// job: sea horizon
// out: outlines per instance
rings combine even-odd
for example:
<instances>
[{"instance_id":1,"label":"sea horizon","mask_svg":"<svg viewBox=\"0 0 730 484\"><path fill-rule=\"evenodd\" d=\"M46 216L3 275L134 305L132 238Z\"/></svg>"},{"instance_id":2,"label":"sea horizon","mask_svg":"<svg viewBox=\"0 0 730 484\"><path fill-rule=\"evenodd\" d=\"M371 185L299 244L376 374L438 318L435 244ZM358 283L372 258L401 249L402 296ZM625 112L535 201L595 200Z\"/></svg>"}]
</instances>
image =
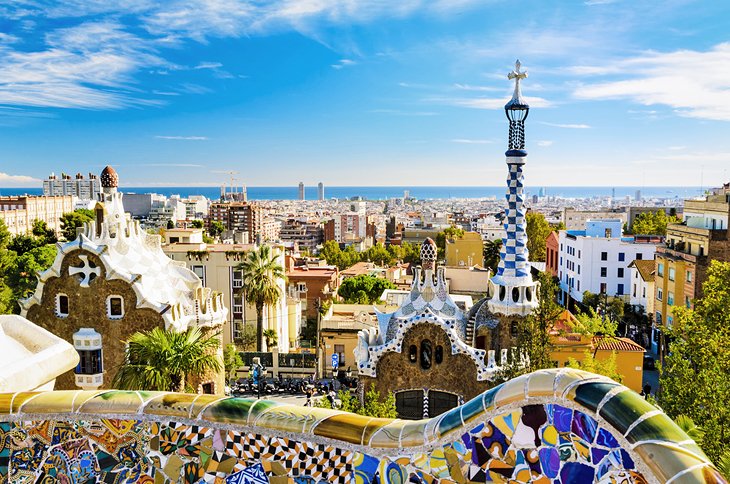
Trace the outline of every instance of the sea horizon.
<instances>
[{"instance_id":1,"label":"sea horizon","mask_svg":"<svg viewBox=\"0 0 730 484\"><path fill-rule=\"evenodd\" d=\"M410 197L421 200L452 199L479 199L500 198L505 195L505 186L325 186L325 200L336 199L341 200L359 197L366 200L381 200L404 197L404 192L408 191ZM697 186L654 186L650 187L624 186L529 186L524 188L526 195L531 196L544 192L544 196L577 199L610 197L635 199L638 190L642 198L679 198L694 197L702 194L705 188ZM133 187L119 187L123 193L152 193L167 196L178 195L184 198L195 195L201 195L213 200L220 198L221 186L165 186ZM275 187L256 186L247 188L248 200L297 200L299 196L298 186L283 186ZM0 196L42 195L42 187L22 187L20 188L0 188ZM305 200L317 200L318 186L305 186Z\"/></svg>"}]
</instances>

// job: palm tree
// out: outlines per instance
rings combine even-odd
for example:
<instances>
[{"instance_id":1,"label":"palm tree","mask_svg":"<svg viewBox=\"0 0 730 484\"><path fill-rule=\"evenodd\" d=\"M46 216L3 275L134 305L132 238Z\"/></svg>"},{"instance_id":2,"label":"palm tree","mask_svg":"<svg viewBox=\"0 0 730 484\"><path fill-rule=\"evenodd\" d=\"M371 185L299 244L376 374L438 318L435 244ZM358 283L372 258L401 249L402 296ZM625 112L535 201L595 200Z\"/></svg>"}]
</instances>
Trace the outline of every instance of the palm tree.
<instances>
[{"instance_id":1,"label":"palm tree","mask_svg":"<svg viewBox=\"0 0 730 484\"><path fill-rule=\"evenodd\" d=\"M247 253L246 257L236 268L242 272L242 290L247 300L253 303L256 309L257 317L257 334L256 343L258 352L262 351L263 337L263 310L265 306L271 306L276 304L282 295L278 283L286 278L283 267L278 262L278 257L271 252L271 248L265 244Z\"/></svg>"},{"instance_id":2,"label":"palm tree","mask_svg":"<svg viewBox=\"0 0 730 484\"><path fill-rule=\"evenodd\" d=\"M278 342L278 333L273 329L268 329L263 331L263 336L266 341L267 350L269 350L270 349L272 345L276 345Z\"/></svg>"},{"instance_id":3,"label":"palm tree","mask_svg":"<svg viewBox=\"0 0 730 484\"><path fill-rule=\"evenodd\" d=\"M191 375L201 375L209 371L220 372L221 364L216 354L220 344L217 335L205 336L199 327L194 327L182 332L176 332L154 327L150 332L135 332L127 342L126 361L118 370L113 380L113 387L118 389L137 390L186 391L186 378Z\"/></svg>"}]
</instances>

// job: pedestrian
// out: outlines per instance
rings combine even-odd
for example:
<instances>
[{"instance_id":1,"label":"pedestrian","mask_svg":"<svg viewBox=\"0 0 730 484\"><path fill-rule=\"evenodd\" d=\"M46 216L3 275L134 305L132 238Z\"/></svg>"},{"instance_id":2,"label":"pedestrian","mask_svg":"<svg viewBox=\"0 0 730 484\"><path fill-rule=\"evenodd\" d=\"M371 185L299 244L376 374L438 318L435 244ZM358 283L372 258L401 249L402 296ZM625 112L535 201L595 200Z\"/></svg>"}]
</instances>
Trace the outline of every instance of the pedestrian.
<instances>
[{"instance_id":1,"label":"pedestrian","mask_svg":"<svg viewBox=\"0 0 730 484\"><path fill-rule=\"evenodd\" d=\"M305 406L310 407L312 406L312 390L309 388L307 388L306 391L306 399Z\"/></svg>"}]
</instances>

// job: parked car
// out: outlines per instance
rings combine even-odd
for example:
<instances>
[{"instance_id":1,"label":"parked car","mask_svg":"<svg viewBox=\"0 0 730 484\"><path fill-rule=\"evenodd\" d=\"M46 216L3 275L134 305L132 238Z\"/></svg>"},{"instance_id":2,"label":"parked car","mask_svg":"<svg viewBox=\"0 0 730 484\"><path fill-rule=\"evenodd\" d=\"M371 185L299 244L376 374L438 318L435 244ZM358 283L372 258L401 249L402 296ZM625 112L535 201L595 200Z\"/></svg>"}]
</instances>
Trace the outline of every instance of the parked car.
<instances>
[{"instance_id":1,"label":"parked car","mask_svg":"<svg viewBox=\"0 0 730 484\"><path fill-rule=\"evenodd\" d=\"M648 370L655 370L656 368L655 361L654 357L649 354L644 354L643 363L643 369Z\"/></svg>"}]
</instances>

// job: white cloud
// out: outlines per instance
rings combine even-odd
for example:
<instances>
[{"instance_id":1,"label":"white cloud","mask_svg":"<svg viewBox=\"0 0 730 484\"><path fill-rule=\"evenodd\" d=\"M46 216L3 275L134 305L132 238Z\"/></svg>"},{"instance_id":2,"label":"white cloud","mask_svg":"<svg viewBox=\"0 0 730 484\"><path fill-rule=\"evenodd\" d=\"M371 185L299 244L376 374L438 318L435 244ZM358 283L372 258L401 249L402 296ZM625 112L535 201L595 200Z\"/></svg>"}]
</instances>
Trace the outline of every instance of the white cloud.
<instances>
[{"instance_id":1,"label":"white cloud","mask_svg":"<svg viewBox=\"0 0 730 484\"><path fill-rule=\"evenodd\" d=\"M500 87L501 88L486 86L477 86L466 84L455 83L454 86L456 89L470 91L492 91L490 92L498 91L502 91L505 89Z\"/></svg>"},{"instance_id":2,"label":"white cloud","mask_svg":"<svg viewBox=\"0 0 730 484\"><path fill-rule=\"evenodd\" d=\"M730 63L730 43L722 43L707 51L681 50L667 53L647 52L639 56L608 63L604 66L578 67L578 71L586 75L612 75L619 78L602 82L581 84L573 94L579 99L626 99L645 106L662 105L669 106L680 116L714 120L730 121L730 78L727 67Z\"/></svg>"},{"instance_id":3,"label":"white cloud","mask_svg":"<svg viewBox=\"0 0 730 484\"><path fill-rule=\"evenodd\" d=\"M490 144L494 142L490 140L478 139L467 139L460 138L456 139L451 139L451 142L463 144Z\"/></svg>"},{"instance_id":4,"label":"white cloud","mask_svg":"<svg viewBox=\"0 0 730 484\"><path fill-rule=\"evenodd\" d=\"M201 62L193 68L197 70L202 69L217 69L223 66L223 64L219 62Z\"/></svg>"},{"instance_id":5,"label":"white cloud","mask_svg":"<svg viewBox=\"0 0 730 484\"><path fill-rule=\"evenodd\" d=\"M369 111L370 113L381 114L387 114L399 116L431 116L438 115L438 113L429 111L410 111L394 109L374 109Z\"/></svg>"},{"instance_id":6,"label":"white cloud","mask_svg":"<svg viewBox=\"0 0 730 484\"><path fill-rule=\"evenodd\" d=\"M331 67L338 70L348 66L356 65L356 61L355 61L351 59L340 59L336 64L332 64Z\"/></svg>"},{"instance_id":7,"label":"white cloud","mask_svg":"<svg viewBox=\"0 0 730 484\"><path fill-rule=\"evenodd\" d=\"M23 175L11 175L6 173L0 172L0 186L5 187L30 187L38 185L42 180L29 176Z\"/></svg>"},{"instance_id":8,"label":"white cloud","mask_svg":"<svg viewBox=\"0 0 730 484\"><path fill-rule=\"evenodd\" d=\"M568 124L556 123L544 122L540 122L540 124L546 125L548 126L561 128L572 129L587 129L591 128L591 126L586 124Z\"/></svg>"},{"instance_id":9,"label":"white cloud","mask_svg":"<svg viewBox=\"0 0 730 484\"><path fill-rule=\"evenodd\" d=\"M479 109L494 110L503 109L505 105L509 100L508 95L503 98L462 98L440 99L440 101L455 106ZM544 98L524 96L524 98L531 107L542 108L551 107L552 103ZM434 99L432 100L438 102L439 99Z\"/></svg>"},{"instance_id":10,"label":"white cloud","mask_svg":"<svg viewBox=\"0 0 730 484\"><path fill-rule=\"evenodd\" d=\"M552 145L553 145L554 141L550 140L538 140L537 143L538 146L543 147L548 147Z\"/></svg>"},{"instance_id":11,"label":"white cloud","mask_svg":"<svg viewBox=\"0 0 730 484\"><path fill-rule=\"evenodd\" d=\"M197 141L202 141L210 139L204 136L171 136L161 135L157 135L154 137L158 139L170 140L174 140Z\"/></svg>"}]
</instances>

